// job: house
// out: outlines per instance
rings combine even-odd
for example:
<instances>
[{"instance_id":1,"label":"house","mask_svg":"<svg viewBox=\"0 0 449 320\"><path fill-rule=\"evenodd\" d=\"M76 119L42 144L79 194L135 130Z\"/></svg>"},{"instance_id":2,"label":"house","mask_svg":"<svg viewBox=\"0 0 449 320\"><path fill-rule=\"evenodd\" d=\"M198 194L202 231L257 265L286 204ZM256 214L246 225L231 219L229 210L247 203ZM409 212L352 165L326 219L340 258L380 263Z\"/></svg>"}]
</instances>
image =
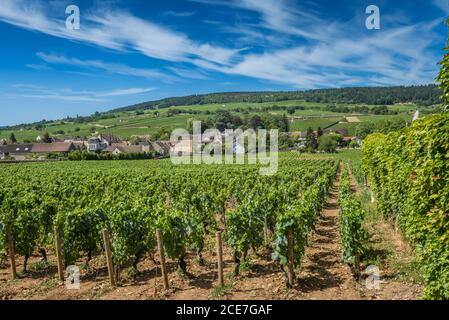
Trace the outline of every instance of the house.
<instances>
[{"instance_id":1,"label":"house","mask_svg":"<svg viewBox=\"0 0 449 320\"><path fill-rule=\"evenodd\" d=\"M99 137L93 137L88 139L88 151L91 152L99 152L105 150L108 146L109 145L105 142Z\"/></svg>"},{"instance_id":2,"label":"house","mask_svg":"<svg viewBox=\"0 0 449 320\"><path fill-rule=\"evenodd\" d=\"M140 142L135 145L137 145L142 147L142 152L148 152L153 151L153 147L150 142Z\"/></svg>"},{"instance_id":3,"label":"house","mask_svg":"<svg viewBox=\"0 0 449 320\"><path fill-rule=\"evenodd\" d=\"M128 153L140 153L145 152L144 150L144 146L138 145L131 145L131 146L120 144L117 144L110 146L105 149L104 152L109 152L115 155L119 154Z\"/></svg>"},{"instance_id":4,"label":"house","mask_svg":"<svg viewBox=\"0 0 449 320\"><path fill-rule=\"evenodd\" d=\"M87 148L89 152L98 152L103 151L110 146L114 144L118 144L123 143L121 139L115 136L111 135L101 135L97 137L91 137L88 141L88 146Z\"/></svg>"},{"instance_id":5,"label":"house","mask_svg":"<svg viewBox=\"0 0 449 320\"><path fill-rule=\"evenodd\" d=\"M151 144L153 148L158 154L166 156L167 155L169 155L171 150L174 145L174 143L170 141L154 141L156 142L151 142Z\"/></svg>"},{"instance_id":6,"label":"house","mask_svg":"<svg viewBox=\"0 0 449 320\"><path fill-rule=\"evenodd\" d=\"M38 154L43 154L58 153L62 155L67 156L69 152L74 151L76 148L74 144L73 143L57 142L52 142L54 143L42 144L35 144L32 146L31 153Z\"/></svg>"},{"instance_id":7,"label":"house","mask_svg":"<svg viewBox=\"0 0 449 320\"><path fill-rule=\"evenodd\" d=\"M4 157L8 156L17 160L21 161L25 160L27 156L31 155L31 151L33 146L33 144L12 144L10 145L0 146L0 158L4 159Z\"/></svg>"}]
</instances>

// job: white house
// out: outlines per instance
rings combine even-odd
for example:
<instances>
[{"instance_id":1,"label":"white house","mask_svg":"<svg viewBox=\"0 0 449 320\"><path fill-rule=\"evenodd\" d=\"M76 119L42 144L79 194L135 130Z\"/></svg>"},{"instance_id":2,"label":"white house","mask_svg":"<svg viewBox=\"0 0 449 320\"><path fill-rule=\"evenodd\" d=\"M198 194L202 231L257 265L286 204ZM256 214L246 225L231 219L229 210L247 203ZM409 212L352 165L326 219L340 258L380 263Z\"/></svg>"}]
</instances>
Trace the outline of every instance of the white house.
<instances>
[{"instance_id":1,"label":"white house","mask_svg":"<svg viewBox=\"0 0 449 320\"><path fill-rule=\"evenodd\" d=\"M114 144L118 144L122 142L121 139L112 135L101 135L97 137L93 137L88 140L88 151L91 152L96 152L105 150L105 149Z\"/></svg>"}]
</instances>

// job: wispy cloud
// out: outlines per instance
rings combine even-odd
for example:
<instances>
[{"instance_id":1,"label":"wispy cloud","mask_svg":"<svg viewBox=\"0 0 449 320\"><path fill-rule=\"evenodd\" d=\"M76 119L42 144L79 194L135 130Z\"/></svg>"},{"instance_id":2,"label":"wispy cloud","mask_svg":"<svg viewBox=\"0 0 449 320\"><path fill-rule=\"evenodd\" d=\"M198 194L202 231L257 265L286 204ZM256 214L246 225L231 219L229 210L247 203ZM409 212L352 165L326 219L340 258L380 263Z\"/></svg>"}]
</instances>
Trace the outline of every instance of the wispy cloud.
<instances>
[{"instance_id":1,"label":"wispy cloud","mask_svg":"<svg viewBox=\"0 0 449 320\"><path fill-rule=\"evenodd\" d=\"M16 84L11 86L18 91L11 94L13 95L28 98L47 99L76 102L104 102L109 100L105 99L109 97L126 96L148 93L155 90L155 88L128 88L114 89L106 91L73 90L69 88L49 88L42 86L31 84Z\"/></svg>"},{"instance_id":2,"label":"wispy cloud","mask_svg":"<svg viewBox=\"0 0 449 320\"><path fill-rule=\"evenodd\" d=\"M397 24L368 34L362 29L348 28L348 22L326 19L291 0L189 0L209 5L219 5L250 13L252 20L237 21L226 26L217 26L228 40L244 39L246 47L241 49L194 40L188 35L154 23L117 9L110 9L100 12L91 11L83 16L82 31L67 31L63 22L46 14L42 1L3 0L0 9L0 20L20 27L123 52L138 52L150 58L164 60L170 64L157 70L136 68L125 65L97 60L84 60L39 52L38 57L48 64L57 64L104 71L129 76L160 79L170 81L177 77L206 80L215 72L225 74L243 76L290 85L299 89L348 85L390 85L427 83L433 81L436 74L438 57L431 48L442 41L434 30L442 23L442 19L411 24ZM433 5L447 12L447 1L433 0ZM257 50L250 50L252 41ZM383 14L384 18L388 21L388 15ZM276 39L283 39L276 43Z\"/></svg>"},{"instance_id":3,"label":"wispy cloud","mask_svg":"<svg viewBox=\"0 0 449 320\"><path fill-rule=\"evenodd\" d=\"M46 71L51 70L51 67L47 66L49 65L41 64L26 64L25 66L31 69L37 70L40 71Z\"/></svg>"},{"instance_id":4,"label":"wispy cloud","mask_svg":"<svg viewBox=\"0 0 449 320\"><path fill-rule=\"evenodd\" d=\"M330 39L337 30L336 25L332 23L327 22L316 15L308 13L304 8L299 7L298 3L288 0L191 0L189 1L212 5L219 5L242 9L254 12L258 14L260 18L260 22L257 26L270 30L289 35L299 36L311 40L325 40Z\"/></svg>"},{"instance_id":5,"label":"wispy cloud","mask_svg":"<svg viewBox=\"0 0 449 320\"><path fill-rule=\"evenodd\" d=\"M196 14L192 11L188 12L178 12L171 10L170 10L162 13L162 16L180 17L190 17Z\"/></svg>"},{"instance_id":6,"label":"wispy cloud","mask_svg":"<svg viewBox=\"0 0 449 320\"><path fill-rule=\"evenodd\" d=\"M449 0L432 0L435 6L436 6L442 10L445 14L449 15Z\"/></svg>"},{"instance_id":7,"label":"wispy cloud","mask_svg":"<svg viewBox=\"0 0 449 320\"><path fill-rule=\"evenodd\" d=\"M57 64L75 67L79 67L88 69L92 69L101 70L106 72L129 76L141 77L148 79L155 79L168 81L172 81L176 80L176 78L157 70L131 67L123 64L112 63L108 63L103 61L97 60L83 60L76 58L67 57L63 55L51 54L40 52L35 54L41 59L47 63L52 64Z\"/></svg>"},{"instance_id":8,"label":"wispy cloud","mask_svg":"<svg viewBox=\"0 0 449 320\"><path fill-rule=\"evenodd\" d=\"M174 62L192 62L199 60L224 65L229 64L238 50L219 47L206 43L201 43L191 40L188 36L142 19L123 11L90 12L83 15L83 21L81 30L67 30L64 21L47 15L42 1L8 0L3 0L0 9L0 20L24 28L37 31L51 35L77 41L91 43L103 47L124 52L129 50L139 52L149 57Z\"/></svg>"},{"instance_id":9,"label":"wispy cloud","mask_svg":"<svg viewBox=\"0 0 449 320\"><path fill-rule=\"evenodd\" d=\"M110 97L127 95L131 95L147 93L155 90L155 88L130 88L126 89L122 89L112 90L108 92L102 92L94 93L96 96L101 97Z\"/></svg>"},{"instance_id":10,"label":"wispy cloud","mask_svg":"<svg viewBox=\"0 0 449 320\"><path fill-rule=\"evenodd\" d=\"M177 75L183 78L199 80L206 80L210 79L210 78L206 72L199 70L194 70L185 68L173 67L171 67L167 68Z\"/></svg>"}]
</instances>

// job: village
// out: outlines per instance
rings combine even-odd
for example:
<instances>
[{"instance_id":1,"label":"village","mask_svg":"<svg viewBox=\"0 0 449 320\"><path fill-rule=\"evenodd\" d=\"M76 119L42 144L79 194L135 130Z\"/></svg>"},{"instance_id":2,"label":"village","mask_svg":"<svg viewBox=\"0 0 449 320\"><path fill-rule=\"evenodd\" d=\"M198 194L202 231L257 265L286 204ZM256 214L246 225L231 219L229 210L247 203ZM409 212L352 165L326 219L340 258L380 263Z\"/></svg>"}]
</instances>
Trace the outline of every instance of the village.
<instances>
[{"instance_id":1,"label":"village","mask_svg":"<svg viewBox=\"0 0 449 320\"><path fill-rule=\"evenodd\" d=\"M0 139L0 161L14 161L16 162L27 161L63 160L68 158L70 154L76 151L85 153L118 156L122 155L124 159L129 159L124 155L152 155L146 158L159 158L168 157L171 153L187 155L192 154L194 137L189 140L184 140L177 142L166 140L157 140L153 141L147 137L140 137L139 141L130 141L111 134L101 134L88 138L71 137L59 138L51 137L44 142L42 137L38 136L35 143L11 143L4 139ZM279 146L281 151L306 151L310 144L314 144L311 140L316 140L319 136L324 135L334 137L338 140L338 147L359 147L362 142L358 137L349 135L347 129L326 129L321 132L313 131L314 132L302 131L281 133ZM223 144L225 140L225 133L223 133L220 139L216 138L211 140L210 137L200 136L199 140L203 146L209 143L216 143ZM241 154L245 153L245 148L234 140L232 148L235 154Z\"/></svg>"}]
</instances>

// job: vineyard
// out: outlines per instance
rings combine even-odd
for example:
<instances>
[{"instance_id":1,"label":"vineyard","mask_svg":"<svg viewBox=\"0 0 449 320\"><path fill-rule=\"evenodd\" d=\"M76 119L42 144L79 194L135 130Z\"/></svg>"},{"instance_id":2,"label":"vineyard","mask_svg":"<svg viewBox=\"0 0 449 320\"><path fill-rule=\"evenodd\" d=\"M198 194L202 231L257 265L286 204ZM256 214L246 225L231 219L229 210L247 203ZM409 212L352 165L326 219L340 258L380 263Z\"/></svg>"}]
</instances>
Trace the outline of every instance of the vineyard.
<instances>
[{"instance_id":1,"label":"vineyard","mask_svg":"<svg viewBox=\"0 0 449 320\"><path fill-rule=\"evenodd\" d=\"M103 254L102 230L107 230L110 235L111 250L116 280L120 281L120 270L131 267L137 270L139 263L149 256L153 260L156 254L157 230L161 231L166 255L178 264L180 274L189 275L185 258L194 253L201 264L206 242L218 231L222 231L224 244L232 251L234 276L239 274L240 264L246 262L249 251L256 252L266 249L271 253L271 258L284 270L287 286L291 286L294 278L294 269L299 269L308 239L320 214L338 169L338 160L300 160L297 155L283 155L278 174L270 177L260 176L257 166L244 165L226 166L174 166L169 161L80 163L36 164L3 166L0 181L1 256L6 260L8 248L7 229L11 230L15 254L23 257L23 271L27 271L27 261L32 255L40 254L45 261L50 250L54 253L56 240L60 236L62 261L65 267L83 261L88 265L94 256Z\"/></svg>"},{"instance_id":2,"label":"vineyard","mask_svg":"<svg viewBox=\"0 0 449 320\"><path fill-rule=\"evenodd\" d=\"M448 299L447 191L448 115L435 115L416 122L399 132L369 135L361 151L350 151L333 154L300 155L296 153L281 153L278 173L272 176L259 175L259 165L173 165L169 160L65 162L3 165L0 179L0 297L9 297L6 289L24 280L44 277L38 288L64 280L66 267L75 265L83 269L81 281L106 283L117 291L117 298L123 298L119 289L144 284L155 291L152 297L162 299L222 297L232 291L238 298L247 297L243 292L259 291L255 298L310 299L372 299L373 295L363 285L368 267L379 267L388 279L373 297L392 299ZM393 270L393 265L402 266L402 271Z\"/></svg>"}]
</instances>

